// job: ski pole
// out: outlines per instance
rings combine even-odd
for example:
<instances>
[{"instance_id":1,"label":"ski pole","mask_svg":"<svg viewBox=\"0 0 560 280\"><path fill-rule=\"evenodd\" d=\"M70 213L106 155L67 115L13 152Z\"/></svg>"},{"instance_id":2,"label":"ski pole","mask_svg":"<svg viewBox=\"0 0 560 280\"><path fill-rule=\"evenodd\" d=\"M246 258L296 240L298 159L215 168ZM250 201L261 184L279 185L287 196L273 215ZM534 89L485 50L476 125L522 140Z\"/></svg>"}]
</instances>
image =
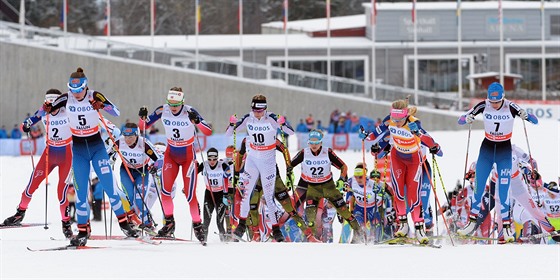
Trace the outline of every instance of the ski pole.
<instances>
[{"instance_id":1,"label":"ski pole","mask_svg":"<svg viewBox=\"0 0 560 280\"><path fill-rule=\"evenodd\" d=\"M472 124L469 124L468 136L467 141L467 147L465 161L464 167L464 171L462 175L463 177L462 187L464 190L465 186L465 176L467 168L468 160L469 148L470 144L471 132L472 128ZM449 206L451 206L450 203ZM446 195L447 197L447 194Z\"/></svg>"},{"instance_id":2,"label":"ski pole","mask_svg":"<svg viewBox=\"0 0 560 280\"><path fill-rule=\"evenodd\" d=\"M50 150L48 134L49 128L49 114L47 114L46 118L45 131L46 129L45 136L46 140L45 161L45 219L44 228L46 231L49 227L48 226L48 214L47 216L48 208L48 192L49 184L48 177L50 172L49 159L49 152Z\"/></svg>"}]
</instances>

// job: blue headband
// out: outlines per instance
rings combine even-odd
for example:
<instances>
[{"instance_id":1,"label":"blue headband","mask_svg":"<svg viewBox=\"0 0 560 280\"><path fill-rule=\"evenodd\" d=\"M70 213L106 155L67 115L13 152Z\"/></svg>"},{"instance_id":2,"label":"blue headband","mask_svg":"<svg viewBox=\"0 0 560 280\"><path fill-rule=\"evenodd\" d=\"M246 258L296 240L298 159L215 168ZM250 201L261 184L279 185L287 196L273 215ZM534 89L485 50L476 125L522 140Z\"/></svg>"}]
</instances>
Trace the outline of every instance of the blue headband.
<instances>
[{"instance_id":1,"label":"blue headband","mask_svg":"<svg viewBox=\"0 0 560 280\"><path fill-rule=\"evenodd\" d=\"M69 90L73 93L78 93L85 89L87 86L87 81L88 81L86 77L82 77L84 78L70 78L68 83L67 85Z\"/></svg>"},{"instance_id":2,"label":"blue headband","mask_svg":"<svg viewBox=\"0 0 560 280\"><path fill-rule=\"evenodd\" d=\"M137 136L138 134L138 128L124 128L124 129L121 134L124 136Z\"/></svg>"}]
</instances>

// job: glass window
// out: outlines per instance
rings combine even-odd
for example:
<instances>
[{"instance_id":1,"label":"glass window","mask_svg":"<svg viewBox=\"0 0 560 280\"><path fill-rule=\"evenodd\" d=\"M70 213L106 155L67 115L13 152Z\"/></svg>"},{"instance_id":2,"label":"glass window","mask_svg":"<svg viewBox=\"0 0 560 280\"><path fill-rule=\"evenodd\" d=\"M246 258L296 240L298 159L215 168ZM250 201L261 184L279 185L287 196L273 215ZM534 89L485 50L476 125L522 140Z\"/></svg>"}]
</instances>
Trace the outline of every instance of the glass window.
<instances>
[{"instance_id":1,"label":"glass window","mask_svg":"<svg viewBox=\"0 0 560 280\"><path fill-rule=\"evenodd\" d=\"M456 92L458 89L458 81L457 77L458 73L458 59L418 59L418 86L420 90L436 92ZM414 61L411 57L408 61L408 74L407 87L412 88L414 87ZM468 60L462 61L462 74L463 78L462 80L463 88L468 88L469 82L464 78L469 74L470 70Z\"/></svg>"}]
</instances>

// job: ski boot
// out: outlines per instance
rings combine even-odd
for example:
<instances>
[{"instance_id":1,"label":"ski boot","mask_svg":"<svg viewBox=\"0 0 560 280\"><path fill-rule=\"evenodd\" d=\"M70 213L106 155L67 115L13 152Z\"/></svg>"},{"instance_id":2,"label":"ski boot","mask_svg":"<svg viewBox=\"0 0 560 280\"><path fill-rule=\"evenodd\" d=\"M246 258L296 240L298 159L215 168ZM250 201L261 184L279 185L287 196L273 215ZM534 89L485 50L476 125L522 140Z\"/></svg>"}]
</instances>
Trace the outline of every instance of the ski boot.
<instances>
[{"instance_id":1,"label":"ski boot","mask_svg":"<svg viewBox=\"0 0 560 280\"><path fill-rule=\"evenodd\" d=\"M273 237L276 241L277 242L284 242L284 237L280 229L279 225L273 225L272 228L272 233Z\"/></svg>"},{"instance_id":2,"label":"ski boot","mask_svg":"<svg viewBox=\"0 0 560 280\"><path fill-rule=\"evenodd\" d=\"M304 233L307 239L307 242L316 243L321 243L321 240L320 240L315 237L311 228L307 228Z\"/></svg>"},{"instance_id":3,"label":"ski boot","mask_svg":"<svg viewBox=\"0 0 560 280\"><path fill-rule=\"evenodd\" d=\"M254 242L259 242L261 241L261 237L259 227L257 226L249 226L249 231L252 232L252 237L251 241Z\"/></svg>"},{"instance_id":4,"label":"ski boot","mask_svg":"<svg viewBox=\"0 0 560 280\"><path fill-rule=\"evenodd\" d=\"M237 237L237 238L234 238L234 242L239 242L239 240L237 239L241 239L243 236L246 230L246 219L239 218L239 222L233 234L233 235Z\"/></svg>"},{"instance_id":5,"label":"ski boot","mask_svg":"<svg viewBox=\"0 0 560 280\"><path fill-rule=\"evenodd\" d=\"M193 221L193 229L195 237L201 242L205 242L205 231L201 222L195 223Z\"/></svg>"},{"instance_id":6,"label":"ski boot","mask_svg":"<svg viewBox=\"0 0 560 280\"><path fill-rule=\"evenodd\" d=\"M139 229L142 224L143 224L136 213L132 210L131 210L126 213L126 216L129 224L131 224L134 228Z\"/></svg>"},{"instance_id":7,"label":"ski boot","mask_svg":"<svg viewBox=\"0 0 560 280\"><path fill-rule=\"evenodd\" d=\"M78 227L78 235L77 235L70 240L70 245L73 246L84 246L87 244L87 240L90 234L91 229L90 228L87 224L80 224L76 227Z\"/></svg>"},{"instance_id":8,"label":"ski boot","mask_svg":"<svg viewBox=\"0 0 560 280\"><path fill-rule=\"evenodd\" d=\"M65 237L68 239L72 238L73 234L71 226L72 222L69 220L67 221L62 221L62 231Z\"/></svg>"},{"instance_id":9,"label":"ski boot","mask_svg":"<svg viewBox=\"0 0 560 280\"><path fill-rule=\"evenodd\" d=\"M163 227L159 230L157 236L160 237L170 237L174 234L175 228L175 223L173 215L165 218L165 223Z\"/></svg>"},{"instance_id":10,"label":"ski boot","mask_svg":"<svg viewBox=\"0 0 560 280\"><path fill-rule=\"evenodd\" d=\"M428 244L429 242L429 238L428 238L424 229L424 223L418 222L420 223L415 223L415 233L416 237L420 244Z\"/></svg>"},{"instance_id":11,"label":"ski boot","mask_svg":"<svg viewBox=\"0 0 560 280\"><path fill-rule=\"evenodd\" d=\"M503 227L502 231L504 240L504 243L509 243L514 242L514 233L512 229L509 221L504 221L503 223Z\"/></svg>"},{"instance_id":12,"label":"ski boot","mask_svg":"<svg viewBox=\"0 0 560 280\"><path fill-rule=\"evenodd\" d=\"M139 237L139 233L137 229L133 228L135 227L130 223L129 222L126 214L124 214L118 217L119 225L124 234L128 237L135 237L133 238Z\"/></svg>"},{"instance_id":13,"label":"ski boot","mask_svg":"<svg viewBox=\"0 0 560 280\"><path fill-rule=\"evenodd\" d=\"M395 237L407 237L409 232L409 228L407 218L406 216L400 216L399 219L399 226L397 230L394 234Z\"/></svg>"},{"instance_id":14,"label":"ski boot","mask_svg":"<svg viewBox=\"0 0 560 280\"><path fill-rule=\"evenodd\" d=\"M5 219L2 225L7 226L19 225L22 221L25 215L26 210L19 209L19 207L18 206L16 214Z\"/></svg>"},{"instance_id":15,"label":"ski boot","mask_svg":"<svg viewBox=\"0 0 560 280\"><path fill-rule=\"evenodd\" d=\"M457 230L457 234L463 236L471 235L474 234L478 227L477 220L477 218L473 216L470 216L469 221L462 229Z\"/></svg>"}]
</instances>

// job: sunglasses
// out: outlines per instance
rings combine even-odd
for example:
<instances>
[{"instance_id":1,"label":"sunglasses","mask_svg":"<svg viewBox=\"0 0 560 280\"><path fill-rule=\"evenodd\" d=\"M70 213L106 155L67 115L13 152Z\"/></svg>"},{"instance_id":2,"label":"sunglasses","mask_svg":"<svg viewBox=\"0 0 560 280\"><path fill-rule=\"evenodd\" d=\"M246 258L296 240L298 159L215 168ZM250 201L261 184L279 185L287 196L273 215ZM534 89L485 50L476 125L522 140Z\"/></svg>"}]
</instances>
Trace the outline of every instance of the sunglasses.
<instances>
[{"instance_id":1,"label":"sunglasses","mask_svg":"<svg viewBox=\"0 0 560 280\"><path fill-rule=\"evenodd\" d=\"M216 161L219 159L214 157L210 157L209 156L208 161Z\"/></svg>"},{"instance_id":2,"label":"sunglasses","mask_svg":"<svg viewBox=\"0 0 560 280\"><path fill-rule=\"evenodd\" d=\"M260 113L265 111L265 109L252 109L252 112Z\"/></svg>"},{"instance_id":3,"label":"sunglasses","mask_svg":"<svg viewBox=\"0 0 560 280\"><path fill-rule=\"evenodd\" d=\"M308 144L317 145L322 143L322 141L318 140L317 141L313 141L310 140L309 139Z\"/></svg>"},{"instance_id":4,"label":"sunglasses","mask_svg":"<svg viewBox=\"0 0 560 280\"><path fill-rule=\"evenodd\" d=\"M392 121L396 123L403 121L408 117L404 117L402 118L391 118Z\"/></svg>"},{"instance_id":5,"label":"sunglasses","mask_svg":"<svg viewBox=\"0 0 560 280\"><path fill-rule=\"evenodd\" d=\"M168 100L167 103L170 107L178 107L183 105L183 101L182 101L178 103L170 103Z\"/></svg>"},{"instance_id":6,"label":"sunglasses","mask_svg":"<svg viewBox=\"0 0 560 280\"><path fill-rule=\"evenodd\" d=\"M496 101L490 101L490 100L488 101L492 104L498 104L502 102L502 100Z\"/></svg>"}]
</instances>

